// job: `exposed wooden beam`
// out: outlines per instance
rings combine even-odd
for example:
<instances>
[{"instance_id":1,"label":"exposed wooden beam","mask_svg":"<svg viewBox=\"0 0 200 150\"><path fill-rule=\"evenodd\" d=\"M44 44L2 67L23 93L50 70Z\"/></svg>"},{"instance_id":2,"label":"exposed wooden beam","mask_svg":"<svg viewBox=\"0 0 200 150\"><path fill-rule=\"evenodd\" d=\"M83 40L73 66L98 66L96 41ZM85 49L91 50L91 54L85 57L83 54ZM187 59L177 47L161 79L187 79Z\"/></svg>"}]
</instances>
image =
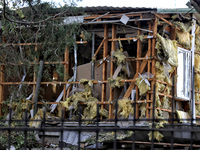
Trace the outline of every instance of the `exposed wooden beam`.
<instances>
[{"instance_id":1,"label":"exposed wooden beam","mask_svg":"<svg viewBox=\"0 0 200 150\"><path fill-rule=\"evenodd\" d=\"M161 16L155 13L154 14L154 15L168 24L173 27L175 27L172 23L165 19ZM181 29L177 27L178 31L179 30Z\"/></svg>"},{"instance_id":2,"label":"exposed wooden beam","mask_svg":"<svg viewBox=\"0 0 200 150\"><path fill-rule=\"evenodd\" d=\"M146 111L146 118L149 119L150 117L149 109L147 109L147 107L148 107L151 105L149 104L153 102L151 101L150 100L150 95L151 94L147 93L147 98ZM151 46L152 42L151 44L152 40L150 39L148 39L148 53L149 51L148 55L150 55L148 57L152 55L151 53L152 49L152 44ZM147 68L147 72L149 72L150 74L151 70L151 62L152 61L148 60ZM151 22L148 22L149 30L152 30L152 26ZM151 35L151 33L148 34Z\"/></svg>"},{"instance_id":3,"label":"exposed wooden beam","mask_svg":"<svg viewBox=\"0 0 200 150\"><path fill-rule=\"evenodd\" d=\"M113 115L114 117L113 112L114 107L113 106L115 105L111 104L109 106L109 119L113 119ZM114 73L114 65L112 55L111 57L111 66L110 73L110 77L112 77ZM116 25L112 24L112 39L115 39L116 37ZM113 100L114 95L114 91L110 85L110 96L109 101L112 102ZM112 41L111 50L111 56L113 52L116 51L116 42L114 41Z\"/></svg>"},{"instance_id":4,"label":"exposed wooden beam","mask_svg":"<svg viewBox=\"0 0 200 150\"><path fill-rule=\"evenodd\" d=\"M104 36L104 38L100 44L93 57L96 57L98 53L103 45L107 38ZM104 32L105 32L105 31L104 30Z\"/></svg>"},{"instance_id":5,"label":"exposed wooden beam","mask_svg":"<svg viewBox=\"0 0 200 150\"><path fill-rule=\"evenodd\" d=\"M67 46L65 50L64 59L65 64L64 65L64 81L66 82L68 80L69 74L69 47ZM66 85L64 85L63 88L64 91L63 96L63 101L65 101L66 97Z\"/></svg>"},{"instance_id":6,"label":"exposed wooden beam","mask_svg":"<svg viewBox=\"0 0 200 150\"><path fill-rule=\"evenodd\" d=\"M157 29L158 17L156 17L153 23L153 28L152 26L153 30L153 35L154 37L157 33ZM156 70L155 63L156 65L156 60L152 60L152 63L151 70L152 68L151 72L154 76L154 79L156 79ZM156 39L152 39L152 49L151 47L152 51L152 57L156 57L156 51L155 47L156 43ZM157 82L153 81L151 83L151 90L153 90L154 86L154 84ZM153 116L153 112L154 111L150 110L150 116ZM151 95L151 100L153 100L153 92ZM150 107L153 107L153 103L150 103Z\"/></svg>"},{"instance_id":7,"label":"exposed wooden beam","mask_svg":"<svg viewBox=\"0 0 200 150\"><path fill-rule=\"evenodd\" d=\"M105 58L108 54L108 27L106 23L104 26L104 40L105 38L103 53L103 58ZM107 61L103 62L103 67L102 80L107 80L107 62L105 62ZM101 102L104 102L106 99L106 83L102 83L102 91ZM101 108L104 108L104 106L101 106Z\"/></svg>"}]
</instances>

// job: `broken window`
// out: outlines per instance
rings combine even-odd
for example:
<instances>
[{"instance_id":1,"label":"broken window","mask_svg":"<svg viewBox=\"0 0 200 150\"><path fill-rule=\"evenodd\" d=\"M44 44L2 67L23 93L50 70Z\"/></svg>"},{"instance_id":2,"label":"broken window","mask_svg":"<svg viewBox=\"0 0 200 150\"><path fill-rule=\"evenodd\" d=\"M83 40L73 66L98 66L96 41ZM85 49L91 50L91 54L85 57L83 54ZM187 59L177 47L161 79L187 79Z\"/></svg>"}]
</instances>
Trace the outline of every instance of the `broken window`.
<instances>
[{"instance_id":1,"label":"broken window","mask_svg":"<svg viewBox=\"0 0 200 150\"><path fill-rule=\"evenodd\" d=\"M177 83L177 97L189 100L190 98L190 94L191 72L190 74L191 66L190 62L191 58L191 52L188 50L186 50L182 48L178 47L178 61L177 76L178 74Z\"/></svg>"}]
</instances>

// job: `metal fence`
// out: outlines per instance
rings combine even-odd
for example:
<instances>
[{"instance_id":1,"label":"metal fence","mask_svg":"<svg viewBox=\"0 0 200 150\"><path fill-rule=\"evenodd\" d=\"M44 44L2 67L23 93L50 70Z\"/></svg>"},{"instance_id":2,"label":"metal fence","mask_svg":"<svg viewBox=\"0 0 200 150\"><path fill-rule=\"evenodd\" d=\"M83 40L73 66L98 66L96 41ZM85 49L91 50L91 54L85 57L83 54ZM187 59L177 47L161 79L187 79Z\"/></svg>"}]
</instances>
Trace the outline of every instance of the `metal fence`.
<instances>
[{"instance_id":1,"label":"metal fence","mask_svg":"<svg viewBox=\"0 0 200 150\"><path fill-rule=\"evenodd\" d=\"M33 121L28 118L27 110L25 113L24 120L12 120L12 109L8 110L10 111L9 116L7 120L0 120L0 128L1 138L5 138L4 143L0 143L1 147L0 149L12 149L13 140L20 140L13 144L21 141L21 145L15 149L30 149L34 147L34 144L31 143L32 140L30 134L34 134L34 140L37 141L35 138L36 133L40 133L40 142L38 142L36 147L40 149L46 149L47 147L45 138L47 137L46 132L58 132L60 135L59 144L57 149L66 149L67 146L65 142L65 132L74 132L78 135L77 140L77 144L75 144L74 149L138 149L152 149L152 150L156 148L161 149L196 149L200 148L200 144L199 146L198 143L200 135L200 131L198 125L194 124L194 121L199 121L195 119L185 119L190 122L186 124L179 124L179 120L174 117L174 113L171 113L170 119L165 119L170 123L162 128L157 128L155 124L159 122L159 119L155 118L155 87L154 85L153 110L153 116L149 119L135 119L135 109L133 118L129 119L124 119L118 118L117 114L118 110L118 100L115 101L115 118L111 120L102 119L99 113L100 105L97 105L97 116L95 120L82 120L81 112L81 108L79 105L78 114L78 118L75 122L70 119L64 119L64 111L62 111L62 118L58 120L53 120L59 122L59 124L52 126L47 125L48 120L46 117L45 110L43 113L43 120L33 120L36 122L42 122L40 127L34 128L29 126L30 121ZM82 140L82 132L87 133L92 133L93 138L93 142L90 146L85 144L86 142ZM154 133L158 131L164 135L164 140L160 142L156 141ZM111 138L106 141L100 140L100 135L103 133L106 138L107 134L105 133L111 133ZM171 103L172 112L174 112L174 92L171 94L173 95ZM152 123L151 126L138 124L138 122L147 122ZM128 121L129 125L120 126L119 123L127 123ZM75 140L75 137L68 136L72 142ZM92 121L93 123L87 125L84 123L88 121ZM130 136L125 137L124 134L130 132L131 132ZM152 132L151 136L151 140L149 140L148 133ZM121 133L124 138L118 137L118 134ZM133 104L134 108L136 108L136 99ZM107 125L102 125L101 122L107 122ZM67 125L66 122L71 122L71 125ZM174 91L174 85L171 90ZM16 123L18 125L12 125Z\"/></svg>"}]
</instances>

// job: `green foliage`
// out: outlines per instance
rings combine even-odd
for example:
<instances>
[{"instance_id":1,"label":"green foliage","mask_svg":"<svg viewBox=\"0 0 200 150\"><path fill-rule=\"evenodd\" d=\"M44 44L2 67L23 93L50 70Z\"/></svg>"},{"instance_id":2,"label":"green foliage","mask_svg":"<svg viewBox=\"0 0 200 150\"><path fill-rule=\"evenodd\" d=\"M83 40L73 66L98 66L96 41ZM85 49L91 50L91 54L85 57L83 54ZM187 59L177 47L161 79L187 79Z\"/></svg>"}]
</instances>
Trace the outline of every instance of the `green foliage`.
<instances>
[{"instance_id":1,"label":"green foliage","mask_svg":"<svg viewBox=\"0 0 200 150\"><path fill-rule=\"evenodd\" d=\"M5 15L7 16L2 15L1 23L2 27L1 34L2 36L0 48L0 65L3 65L5 69L3 72L6 78L6 81L13 82L21 82L23 77L25 77L24 82L33 82L33 75L37 74L40 60L47 62L63 62L66 45L72 49L75 42L73 35L80 35L81 28L80 24L72 23L74 24L64 24L64 19L69 16L74 16L82 13L80 10L73 6L66 5L60 8L56 8L55 4L46 3L42 3L38 0L15 0L11 10L6 4ZM22 101L32 93L33 89L29 84L23 84L21 85L16 85L8 86L8 91L9 95L7 101L4 101L4 106L8 105L9 106L14 107L15 115L13 119L21 119L25 108L30 107L25 105L22 111ZM60 80L64 79L64 69L63 64L60 63L55 65L45 65L43 72L42 81L52 81L52 75L53 69L59 74ZM22 149L24 145L24 132L16 131L11 132L11 144L17 149ZM39 147L40 145L36 140L33 132L28 132L27 139L27 147L31 148L34 147ZM8 143L8 132L1 132L0 141L6 147ZM33 44L27 45L16 45L20 43L37 43L37 47ZM3 108L4 113L8 112L7 106ZM14 127L22 125L17 123L12 123ZM29 6L27 7L21 8L21 6ZM3 5L2 1L0 5ZM41 88L40 91L44 91Z\"/></svg>"},{"instance_id":2,"label":"green foliage","mask_svg":"<svg viewBox=\"0 0 200 150\"><path fill-rule=\"evenodd\" d=\"M17 149L15 150L19 150L22 149L25 145L25 136L24 132L20 131L12 131L10 135L11 135L10 138L10 143L11 141L10 145L12 145ZM36 141L35 136L33 131L29 131L31 132L27 132L27 139L26 137L27 143L27 148L41 147L41 144ZM4 147L8 147L8 143L9 133L7 131L3 131L5 132L2 132L0 138L0 142Z\"/></svg>"},{"instance_id":3,"label":"green foliage","mask_svg":"<svg viewBox=\"0 0 200 150\"><path fill-rule=\"evenodd\" d=\"M6 5L5 10L5 15L6 16L2 15L2 33L3 39L1 40L2 44L0 47L0 64L6 64L4 72L7 81L16 82L21 82L24 75L26 74L25 82L33 82L33 75L36 74L37 76L38 68L38 63L41 59L45 62L61 62L64 58L64 54L66 46L70 47L72 50L75 40L73 37L74 34L78 36L80 35L81 28L80 24L74 23L68 24L64 24L64 19L66 20L68 16L74 16L84 13L78 8L73 5L65 5L59 8L58 9L54 3L41 3L40 0L14 0L12 5L12 9ZM31 94L32 86L24 85L19 90L19 86L9 86L10 95L8 100L10 101L12 96L13 101L19 101L23 97L27 97ZM52 68L54 68L59 75L61 79L64 79L63 64L60 63L52 67L52 65L45 65L43 72L43 81L52 81ZM38 43L36 48L34 44L26 46L22 45L21 46L17 45L19 43ZM89 39L89 36L86 32L85 34ZM29 6L27 7L22 7L23 6ZM3 1L2 3L0 5L3 5Z\"/></svg>"}]
</instances>

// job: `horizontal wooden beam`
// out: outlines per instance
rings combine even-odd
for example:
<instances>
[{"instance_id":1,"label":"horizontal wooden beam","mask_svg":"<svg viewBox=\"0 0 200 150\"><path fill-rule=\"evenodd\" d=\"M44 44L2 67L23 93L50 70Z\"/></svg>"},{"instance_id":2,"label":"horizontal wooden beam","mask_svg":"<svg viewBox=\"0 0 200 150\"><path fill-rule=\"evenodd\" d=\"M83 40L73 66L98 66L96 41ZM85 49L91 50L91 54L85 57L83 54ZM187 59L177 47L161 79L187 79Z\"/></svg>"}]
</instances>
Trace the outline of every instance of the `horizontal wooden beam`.
<instances>
[{"instance_id":1,"label":"horizontal wooden beam","mask_svg":"<svg viewBox=\"0 0 200 150\"><path fill-rule=\"evenodd\" d=\"M99 17L104 18L121 18L121 16L125 14L125 15L129 17L140 16L143 14L147 13L151 13L151 11L145 11L141 12L137 12L123 13L109 14L103 16L101 15L92 15L84 17L85 20L95 19Z\"/></svg>"},{"instance_id":2,"label":"horizontal wooden beam","mask_svg":"<svg viewBox=\"0 0 200 150\"><path fill-rule=\"evenodd\" d=\"M55 85L56 83L56 85L71 84L80 84L78 81L74 82L62 82L55 81L51 82L41 82L41 84L46 85ZM28 84L33 85L37 84L35 83L37 82L0 82L0 85L14 85L27 84L30 85ZM104 81L91 81L95 84L97 84L108 83L110 82L106 80ZM135 79L126 79L128 80L123 80L119 82L135 82Z\"/></svg>"},{"instance_id":3,"label":"horizontal wooden beam","mask_svg":"<svg viewBox=\"0 0 200 150\"><path fill-rule=\"evenodd\" d=\"M164 147L165 148L167 146L171 147L172 144L170 143L156 142L153 143L155 145L159 145ZM191 144L185 144L173 143L173 146L184 147L190 147L191 145ZM151 145L152 143L152 142L137 141L134 141L135 144L139 144L144 145L146 144ZM120 143L133 143L133 141L117 141ZM192 144L192 146L195 147L200 147L200 145L194 144ZM199 117L200 119L200 116Z\"/></svg>"},{"instance_id":4,"label":"horizontal wooden beam","mask_svg":"<svg viewBox=\"0 0 200 150\"><path fill-rule=\"evenodd\" d=\"M41 45L41 43L3 43L5 44L0 44L0 46L29 46L34 45L32 46ZM86 41L76 41L76 44L85 44L88 42Z\"/></svg>"},{"instance_id":5,"label":"horizontal wooden beam","mask_svg":"<svg viewBox=\"0 0 200 150\"><path fill-rule=\"evenodd\" d=\"M0 65L14 65L12 66L19 65L23 65L27 66L32 65L37 65L40 63L38 62L36 63L32 63L28 64L20 63L18 64L14 63L10 63L4 64L6 63L0 63ZM69 62L62 61L60 62L44 62L45 65L60 64L66 64Z\"/></svg>"},{"instance_id":6,"label":"horizontal wooden beam","mask_svg":"<svg viewBox=\"0 0 200 150\"><path fill-rule=\"evenodd\" d=\"M138 37L132 37L130 38L121 38L120 37L120 41L124 41L136 39L135 40L141 39ZM150 39L155 38L157 37L154 36L145 36L142 38L147 39L152 38ZM119 39L117 38L113 39L108 39L108 41L118 41Z\"/></svg>"}]
</instances>

